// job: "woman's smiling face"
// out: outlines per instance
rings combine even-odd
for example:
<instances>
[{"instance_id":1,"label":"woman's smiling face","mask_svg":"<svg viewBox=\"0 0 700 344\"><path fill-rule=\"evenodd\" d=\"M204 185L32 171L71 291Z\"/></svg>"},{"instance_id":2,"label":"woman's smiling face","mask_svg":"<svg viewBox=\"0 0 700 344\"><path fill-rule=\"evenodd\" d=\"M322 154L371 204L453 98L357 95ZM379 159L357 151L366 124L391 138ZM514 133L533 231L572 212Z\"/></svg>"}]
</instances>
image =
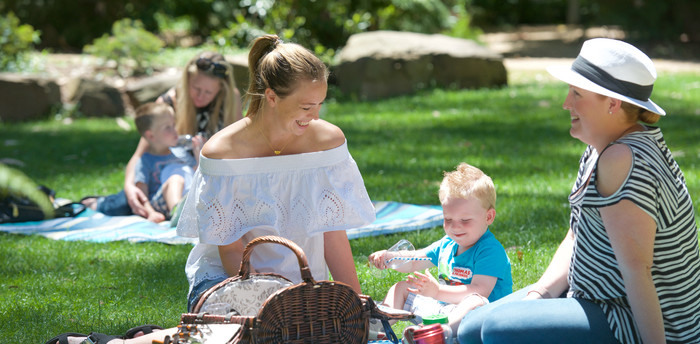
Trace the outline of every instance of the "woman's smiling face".
<instances>
[{"instance_id":1,"label":"woman's smiling face","mask_svg":"<svg viewBox=\"0 0 700 344\"><path fill-rule=\"evenodd\" d=\"M288 128L294 135L301 135L308 127L311 121L319 118L319 114L322 104L326 97L327 85L325 81L313 80L315 81L300 81L295 88L295 91L284 98L279 98L275 106L275 111L278 113L280 122Z\"/></svg>"},{"instance_id":2,"label":"woman's smiling face","mask_svg":"<svg viewBox=\"0 0 700 344\"><path fill-rule=\"evenodd\" d=\"M573 86L569 86L569 91L562 107L570 112L571 120L571 127L570 132L571 136L578 139L587 144L592 144L600 132L600 130L605 124L605 116L608 115L608 105L605 101L606 98L596 93L588 91L584 89Z\"/></svg>"}]
</instances>

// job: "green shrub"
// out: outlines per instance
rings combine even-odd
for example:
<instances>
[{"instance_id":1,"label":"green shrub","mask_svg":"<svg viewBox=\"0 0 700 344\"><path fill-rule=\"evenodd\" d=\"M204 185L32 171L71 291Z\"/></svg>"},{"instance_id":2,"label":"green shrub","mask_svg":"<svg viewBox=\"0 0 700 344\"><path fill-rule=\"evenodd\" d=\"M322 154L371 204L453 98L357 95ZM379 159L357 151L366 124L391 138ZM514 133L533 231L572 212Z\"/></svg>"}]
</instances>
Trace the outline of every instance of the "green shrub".
<instances>
[{"instance_id":1,"label":"green shrub","mask_svg":"<svg viewBox=\"0 0 700 344\"><path fill-rule=\"evenodd\" d=\"M92 44L84 47L85 52L102 58L104 63L111 61L115 62L117 72L124 76L130 74L144 74L152 69L150 62L151 58L161 50L164 44L157 36L145 30L141 21L126 18L118 21L113 24L111 37L106 34L99 38L94 40Z\"/></svg>"},{"instance_id":2,"label":"green shrub","mask_svg":"<svg viewBox=\"0 0 700 344\"><path fill-rule=\"evenodd\" d=\"M279 35L281 39L298 43L312 50L326 61L330 61L336 50L344 46L350 35L362 32L381 30L409 31L429 34L440 33L463 38L474 38L478 32L469 27L470 21L466 6L467 0L447 0L443 1L421 0L389 0L363 1L341 0L327 2L312 0L250 1L246 0L239 3L240 7L220 8L216 13L229 13L231 17L224 28L214 31L212 38L213 42L221 46L231 46L244 47L249 45L253 39L264 33L273 33Z\"/></svg>"},{"instance_id":3,"label":"green shrub","mask_svg":"<svg viewBox=\"0 0 700 344\"><path fill-rule=\"evenodd\" d=\"M25 55L33 49L33 44L40 43L40 32L35 30L31 25L25 24L21 25L19 20L11 11L8 14L0 17L0 71L16 71L22 69L21 66L27 59Z\"/></svg>"}]
</instances>

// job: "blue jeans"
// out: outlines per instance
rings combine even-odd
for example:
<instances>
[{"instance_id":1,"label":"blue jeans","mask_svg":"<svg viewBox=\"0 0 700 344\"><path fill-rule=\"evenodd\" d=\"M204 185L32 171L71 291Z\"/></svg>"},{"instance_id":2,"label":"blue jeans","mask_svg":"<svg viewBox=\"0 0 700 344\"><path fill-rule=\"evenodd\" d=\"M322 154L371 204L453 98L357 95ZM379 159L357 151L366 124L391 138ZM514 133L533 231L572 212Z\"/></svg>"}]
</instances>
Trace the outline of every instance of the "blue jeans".
<instances>
[{"instance_id":1,"label":"blue jeans","mask_svg":"<svg viewBox=\"0 0 700 344\"><path fill-rule=\"evenodd\" d=\"M460 344L481 343L495 344L506 343L522 343L544 344L548 343L587 344L591 343L604 344L619 344L612 331L600 306L586 300L575 298L560 298L537 300L521 300L526 296L529 286L495 302L479 308L468 313L462 321L458 330L458 338Z\"/></svg>"},{"instance_id":2,"label":"blue jeans","mask_svg":"<svg viewBox=\"0 0 700 344\"><path fill-rule=\"evenodd\" d=\"M191 312L202 294L212 287L216 285L224 280L224 278L219 279L209 280L204 280L198 283L193 287L188 296L188 312Z\"/></svg>"},{"instance_id":3,"label":"blue jeans","mask_svg":"<svg viewBox=\"0 0 700 344\"><path fill-rule=\"evenodd\" d=\"M129 205L124 191L123 190L118 193L102 197L98 197L96 204L96 210L104 214L112 216L123 216L134 215Z\"/></svg>"}]
</instances>

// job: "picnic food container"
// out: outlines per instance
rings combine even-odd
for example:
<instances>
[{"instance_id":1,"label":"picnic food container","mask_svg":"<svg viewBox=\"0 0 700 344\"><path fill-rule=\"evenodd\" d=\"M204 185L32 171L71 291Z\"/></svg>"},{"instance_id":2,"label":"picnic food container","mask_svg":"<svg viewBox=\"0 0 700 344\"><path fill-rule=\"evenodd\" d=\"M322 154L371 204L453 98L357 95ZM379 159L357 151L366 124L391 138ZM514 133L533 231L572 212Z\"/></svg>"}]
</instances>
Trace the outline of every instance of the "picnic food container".
<instances>
[{"instance_id":1,"label":"picnic food container","mask_svg":"<svg viewBox=\"0 0 700 344\"><path fill-rule=\"evenodd\" d=\"M413 326L407 327L404 331L404 343L409 344L446 344L444 331L442 325L437 323L425 326Z\"/></svg>"},{"instance_id":2,"label":"picnic food container","mask_svg":"<svg viewBox=\"0 0 700 344\"><path fill-rule=\"evenodd\" d=\"M437 314L429 316L423 317L423 325L440 324L442 327L445 340L445 344L452 344L453 340L453 333L451 328L449 324L449 320L447 314Z\"/></svg>"}]
</instances>

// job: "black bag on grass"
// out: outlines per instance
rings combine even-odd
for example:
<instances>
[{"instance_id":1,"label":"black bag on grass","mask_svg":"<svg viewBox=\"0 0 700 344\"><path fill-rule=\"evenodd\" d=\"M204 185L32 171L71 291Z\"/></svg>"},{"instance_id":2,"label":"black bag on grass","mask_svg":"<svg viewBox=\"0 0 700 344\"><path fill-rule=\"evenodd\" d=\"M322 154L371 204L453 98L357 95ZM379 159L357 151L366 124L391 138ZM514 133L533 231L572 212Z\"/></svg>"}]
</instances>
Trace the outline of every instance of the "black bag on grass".
<instances>
[{"instance_id":1,"label":"black bag on grass","mask_svg":"<svg viewBox=\"0 0 700 344\"><path fill-rule=\"evenodd\" d=\"M0 195L0 223L8 223L32 221L38 221L47 219L41 208L38 204L26 197L22 197L13 195L7 195L3 197ZM70 203L56 207L52 210L53 218L70 217L76 216L87 208L79 203ZM51 202L55 192L47 187L41 186L38 188L45 193Z\"/></svg>"}]
</instances>

